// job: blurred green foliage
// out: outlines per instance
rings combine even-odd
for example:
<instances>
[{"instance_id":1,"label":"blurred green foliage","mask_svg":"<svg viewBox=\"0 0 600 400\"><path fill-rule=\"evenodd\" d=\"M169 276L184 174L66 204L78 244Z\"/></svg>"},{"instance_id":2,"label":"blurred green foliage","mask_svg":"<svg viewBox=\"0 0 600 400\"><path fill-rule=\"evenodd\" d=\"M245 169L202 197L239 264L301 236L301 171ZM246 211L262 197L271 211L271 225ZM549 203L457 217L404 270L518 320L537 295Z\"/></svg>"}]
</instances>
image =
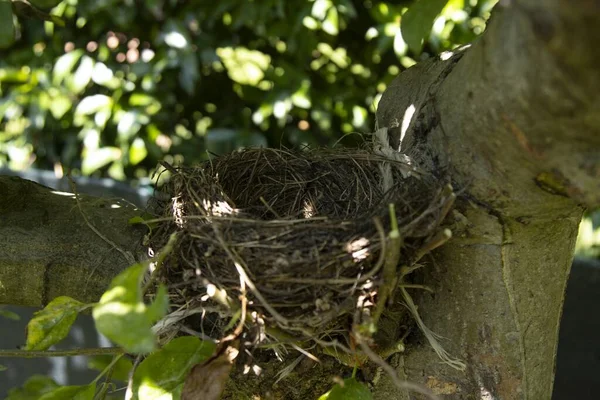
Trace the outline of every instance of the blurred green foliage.
<instances>
[{"instance_id":1,"label":"blurred green foliage","mask_svg":"<svg viewBox=\"0 0 600 400\"><path fill-rule=\"evenodd\" d=\"M415 3L409 1L341 0L288 1L282 0L223 0L216 2L185 0L68 0L60 1L35 1L57 6L48 11L54 19L65 23L61 28L51 22L13 17L15 41L0 52L0 164L15 169L37 168L61 170L68 167L85 175L107 175L116 179L147 177L161 158L172 163L192 164L207 158L209 152L220 154L244 146L281 146L329 145L341 140L350 145L362 141L360 133L373 131L375 106L389 82L400 72L418 60L473 40L483 29L495 0L450 0L429 24L422 52L405 43L400 28L404 12Z\"/></svg>"}]
</instances>

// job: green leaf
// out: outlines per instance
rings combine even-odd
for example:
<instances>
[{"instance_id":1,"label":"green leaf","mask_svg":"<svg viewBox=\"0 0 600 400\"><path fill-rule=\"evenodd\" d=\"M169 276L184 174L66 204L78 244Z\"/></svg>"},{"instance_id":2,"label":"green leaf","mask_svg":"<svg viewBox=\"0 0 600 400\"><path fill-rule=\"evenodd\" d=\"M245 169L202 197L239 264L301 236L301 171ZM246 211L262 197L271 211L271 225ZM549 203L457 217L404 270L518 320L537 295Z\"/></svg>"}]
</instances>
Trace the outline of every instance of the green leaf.
<instances>
[{"instance_id":1,"label":"green leaf","mask_svg":"<svg viewBox=\"0 0 600 400\"><path fill-rule=\"evenodd\" d=\"M402 17L401 26L402 37L412 51L420 53L423 41L430 33L436 18L447 4L448 0L417 0Z\"/></svg>"},{"instance_id":2,"label":"green leaf","mask_svg":"<svg viewBox=\"0 0 600 400\"><path fill-rule=\"evenodd\" d=\"M34 375L27 380L22 387L9 390L7 400L39 400L42 395L51 391L60 386L57 383L49 377L40 375Z\"/></svg>"},{"instance_id":3,"label":"green leaf","mask_svg":"<svg viewBox=\"0 0 600 400\"><path fill-rule=\"evenodd\" d=\"M138 137L132 143L129 149L129 160L131 165L136 165L145 159L148 154L145 144L144 140Z\"/></svg>"},{"instance_id":4,"label":"green leaf","mask_svg":"<svg viewBox=\"0 0 600 400\"><path fill-rule=\"evenodd\" d=\"M52 115L56 120L60 120L71 108L73 104L71 100L68 96L60 94L56 94L58 95L53 96L49 105L49 108Z\"/></svg>"},{"instance_id":5,"label":"green leaf","mask_svg":"<svg viewBox=\"0 0 600 400\"><path fill-rule=\"evenodd\" d=\"M79 312L85 304L66 296L62 296L54 299L43 309L35 313L33 317L29 322L27 326L27 338L24 350L45 350L66 337Z\"/></svg>"},{"instance_id":6,"label":"green leaf","mask_svg":"<svg viewBox=\"0 0 600 400\"><path fill-rule=\"evenodd\" d=\"M76 49L65 54L59 58L54 65L53 72L53 81L54 85L59 85L71 72L75 65L84 53L82 49Z\"/></svg>"},{"instance_id":7,"label":"green leaf","mask_svg":"<svg viewBox=\"0 0 600 400\"><path fill-rule=\"evenodd\" d=\"M0 317L2 317L16 321L20 320L20 316L16 313L12 311L0 308Z\"/></svg>"},{"instance_id":8,"label":"green leaf","mask_svg":"<svg viewBox=\"0 0 600 400\"><path fill-rule=\"evenodd\" d=\"M74 74L69 81L69 87L74 93L78 94L82 92L91 81L94 69L95 61L90 56L84 55L81 59L81 61L77 69Z\"/></svg>"},{"instance_id":9,"label":"green leaf","mask_svg":"<svg viewBox=\"0 0 600 400\"><path fill-rule=\"evenodd\" d=\"M343 385L337 384L327 393L319 397L319 400L372 400L373 397L371 392L366 385L358 381L354 378L344 379Z\"/></svg>"},{"instance_id":10,"label":"green leaf","mask_svg":"<svg viewBox=\"0 0 600 400\"><path fill-rule=\"evenodd\" d=\"M155 336L151 328L153 323L163 316L168 308L168 296L165 286L159 286L154 302L149 306L144 303L141 282L147 268L147 264L134 264L114 278L108 290L104 293L99 302L93 309L93 315L97 329L111 340L121 346L130 353L148 353L155 349Z\"/></svg>"},{"instance_id":11,"label":"green leaf","mask_svg":"<svg viewBox=\"0 0 600 400\"><path fill-rule=\"evenodd\" d=\"M76 386L65 386L57 388L45 394L38 399L40 400L64 400L68 399L77 400L93 400L94 398L96 387L96 383L94 382L88 385Z\"/></svg>"},{"instance_id":12,"label":"green leaf","mask_svg":"<svg viewBox=\"0 0 600 400\"><path fill-rule=\"evenodd\" d=\"M140 399L152 400L170 394L182 384L193 366L211 357L217 347L212 343L190 336L175 339L168 343L161 349L149 355L137 368L133 378L135 395Z\"/></svg>"},{"instance_id":13,"label":"green leaf","mask_svg":"<svg viewBox=\"0 0 600 400\"><path fill-rule=\"evenodd\" d=\"M84 158L82 162L82 173L85 175L89 175L99 169L114 161L118 160L121 156L122 152L118 147L105 147L97 149L84 151Z\"/></svg>"},{"instance_id":14,"label":"green leaf","mask_svg":"<svg viewBox=\"0 0 600 400\"><path fill-rule=\"evenodd\" d=\"M328 9L327 16L322 24L322 29L327 33L333 36L337 36L339 32L339 19L337 7L333 6Z\"/></svg>"},{"instance_id":15,"label":"green leaf","mask_svg":"<svg viewBox=\"0 0 600 400\"><path fill-rule=\"evenodd\" d=\"M7 370L7 367L1 364L0 365L0 372L3 371Z\"/></svg>"},{"instance_id":16,"label":"green leaf","mask_svg":"<svg viewBox=\"0 0 600 400\"><path fill-rule=\"evenodd\" d=\"M90 115L96 113L101 110L106 109L110 109L113 103L112 99L105 95L97 94L95 95L87 96L80 101L76 108L75 113L75 117L86 115Z\"/></svg>"},{"instance_id":17,"label":"green leaf","mask_svg":"<svg viewBox=\"0 0 600 400\"><path fill-rule=\"evenodd\" d=\"M15 39L15 29L13 23L13 16L12 5L10 0L0 0L0 48L4 49L10 47L14 43Z\"/></svg>"},{"instance_id":18,"label":"green leaf","mask_svg":"<svg viewBox=\"0 0 600 400\"><path fill-rule=\"evenodd\" d=\"M131 360L125 357L120 357L118 361L114 364L113 369L111 376L113 380L118 380L123 382L127 382L129 378L129 374L133 366ZM90 358L88 362L88 368L102 372L113 360L114 356L108 355L101 355Z\"/></svg>"},{"instance_id":19,"label":"green leaf","mask_svg":"<svg viewBox=\"0 0 600 400\"><path fill-rule=\"evenodd\" d=\"M236 48L228 47L216 49L217 54L223 62L227 70L230 79L238 83L248 85L255 86L264 78L264 73L269 66L271 61L270 56L261 52L241 47Z\"/></svg>"}]
</instances>

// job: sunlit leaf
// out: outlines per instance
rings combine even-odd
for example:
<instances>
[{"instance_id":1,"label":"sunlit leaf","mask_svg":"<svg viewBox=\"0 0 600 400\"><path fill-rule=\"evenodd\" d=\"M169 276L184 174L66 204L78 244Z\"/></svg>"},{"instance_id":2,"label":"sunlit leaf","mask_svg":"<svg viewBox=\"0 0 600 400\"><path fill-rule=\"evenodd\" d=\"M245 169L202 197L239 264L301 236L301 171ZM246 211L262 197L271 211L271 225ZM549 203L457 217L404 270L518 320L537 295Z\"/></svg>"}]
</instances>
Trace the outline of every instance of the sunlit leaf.
<instances>
[{"instance_id":1,"label":"sunlit leaf","mask_svg":"<svg viewBox=\"0 0 600 400\"><path fill-rule=\"evenodd\" d=\"M77 49L72 51L65 54L58 59L54 65L53 72L53 83L58 86L72 71L72 70L84 53L82 49Z\"/></svg>"},{"instance_id":2,"label":"sunlit leaf","mask_svg":"<svg viewBox=\"0 0 600 400\"><path fill-rule=\"evenodd\" d=\"M7 369L7 367L1 364L0 365L0 372L6 371Z\"/></svg>"},{"instance_id":3,"label":"sunlit leaf","mask_svg":"<svg viewBox=\"0 0 600 400\"><path fill-rule=\"evenodd\" d=\"M24 68L2 68L0 71L0 81L4 82L17 83L27 83L30 79L30 74L28 70Z\"/></svg>"},{"instance_id":4,"label":"sunlit leaf","mask_svg":"<svg viewBox=\"0 0 600 400\"><path fill-rule=\"evenodd\" d=\"M40 375L33 375L24 383L22 387L9 390L7 400L39 400L41 396L59 387L55 381L49 377Z\"/></svg>"},{"instance_id":5,"label":"sunlit leaf","mask_svg":"<svg viewBox=\"0 0 600 400\"><path fill-rule=\"evenodd\" d=\"M134 374L134 393L141 399L158 399L173 392L177 387L183 384L186 377L193 366L209 358L215 352L215 344L190 336L175 338L161 349L151 354L139 365Z\"/></svg>"},{"instance_id":6,"label":"sunlit leaf","mask_svg":"<svg viewBox=\"0 0 600 400\"><path fill-rule=\"evenodd\" d=\"M129 100L129 104L134 107L143 107L145 111L148 115L152 115L156 113L160 110L162 106L159 100L154 97L144 93L135 93L130 96Z\"/></svg>"},{"instance_id":7,"label":"sunlit leaf","mask_svg":"<svg viewBox=\"0 0 600 400\"><path fill-rule=\"evenodd\" d=\"M129 377L130 372L133 367L131 360L125 357L120 357L117 362L113 366L113 368L111 376L113 380L117 380L127 382ZM88 362L88 368L96 370L102 372L112 361L115 356L107 355L102 355L96 356L90 358Z\"/></svg>"},{"instance_id":8,"label":"sunlit leaf","mask_svg":"<svg viewBox=\"0 0 600 400\"><path fill-rule=\"evenodd\" d=\"M89 175L95 171L117 160L121 157L122 153L121 149L117 147L102 147L102 148L86 150L83 155L82 168L82 173L85 175Z\"/></svg>"},{"instance_id":9,"label":"sunlit leaf","mask_svg":"<svg viewBox=\"0 0 600 400\"><path fill-rule=\"evenodd\" d=\"M402 37L412 51L420 53L423 41L430 33L435 19L441 12L449 0L417 0L402 17L401 25Z\"/></svg>"},{"instance_id":10,"label":"sunlit leaf","mask_svg":"<svg viewBox=\"0 0 600 400\"><path fill-rule=\"evenodd\" d=\"M136 165L146 158L148 154L145 144L144 140L138 137L132 143L129 149L129 160L132 165Z\"/></svg>"},{"instance_id":11,"label":"sunlit leaf","mask_svg":"<svg viewBox=\"0 0 600 400\"><path fill-rule=\"evenodd\" d=\"M15 39L15 31L13 23L13 16L12 5L10 0L0 0L0 48L4 49L10 47L14 43Z\"/></svg>"},{"instance_id":12,"label":"sunlit leaf","mask_svg":"<svg viewBox=\"0 0 600 400\"><path fill-rule=\"evenodd\" d=\"M95 61L91 57L84 55L81 59L81 61L70 82L70 87L73 92L78 94L82 92L90 82L93 74Z\"/></svg>"},{"instance_id":13,"label":"sunlit leaf","mask_svg":"<svg viewBox=\"0 0 600 400\"><path fill-rule=\"evenodd\" d=\"M334 36L338 35L339 31L339 18L338 11L334 5L328 9L327 16L322 24L322 29L327 33Z\"/></svg>"},{"instance_id":14,"label":"sunlit leaf","mask_svg":"<svg viewBox=\"0 0 600 400\"><path fill-rule=\"evenodd\" d=\"M166 23L162 33L162 38L167 45L174 48L179 49L184 49L190 46L191 41L189 35L187 31L182 24L172 20L171 20Z\"/></svg>"},{"instance_id":15,"label":"sunlit leaf","mask_svg":"<svg viewBox=\"0 0 600 400\"><path fill-rule=\"evenodd\" d=\"M41 311L37 311L27 325L27 337L25 350L45 350L66 337L79 312L85 304L66 296L62 296L54 299Z\"/></svg>"},{"instance_id":16,"label":"sunlit leaf","mask_svg":"<svg viewBox=\"0 0 600 400\"><path fill-rule=\"evenodd\" d=\"M154 302L148 305L143 302L141 284L142 279L147 269L147 264L136 264L128 268L113 279L109 288L102 296L99 303L93 308L93 316L98 330L110 339L131 353L148 353L155 349L155 336L151 329L153 323L163 316L166 312L168 307L168 298L165 286L159 286Z\"/></svg>"},{"instance_id":17,"label":"sunlit leaf","mask_svg":"<svg viewBox=\"0 0 600 400\"><path fill-rule=\"evenodd\" d=\"M328 10L332 7L333 7L333 4L331 0L315 0L312 7L311 11L311 15L315 18L322 21L326 18Z\"/></svg>"},{"instance_id":18,"label":"sunlit leaf","mask_svg":"<svg viewBox=\"0 0 600 400\"><path fill-rule=\"evenodd\" d=\"M372 400L373 397L371 392L366 385L358 381L354 378L344 379L343 384L337 384L327 393L318 398L320 400Z\"/></svg>"},{"instance_id":19,"label":"sunlit leaf","mask_svg":"<svg viewBox=\"0 0 600 400\"><path fill-rule=\"evenodd\" d=\"M59 120L71 109L73 105L71 100L67 95L60 95L53 96L50 101L49 108L52 115L55 119Z\"/></svg>"},{"instance_id":20,"label":"sunlit leaf","mask_svg":"<svg viewBox=\"0 0 600 400\"><path fill-rule=\"evenodd\" d=\"M98 94L96 95L88 96L81 100L78 105L75 112L77 114L82 114L87 115L92 114L98 111L103 108L109 107L112 103L112 99L105 95Z\"/></svg>"},{"instance_id":21,"label":"sunlit leaf","mask_svg":"<svg viewBox=\"0 0 600 400\"><path fill-rule=\"evenodd\" d=\"M228 47L216 49L217 54L221 59L227 69L229 77L234 81L241 84L255 86L264 78L264 73L270 65L270 56L258 51L240 47L236 48Z\"/></svg>"},{"instance_id":22,"label":"sunlit leaf","mask_svg":"<svg viewBox=\"0 0 600 400\"><path fill-rule=\"evenodd\" d=\"M77 400L93 400L94 398L96 387L96 383L94 382L88 385L76 386L65 386L54 389L51 391L46 393L39 398L39 400L64 400L68 399Z\"/></svg>"}]
</instances>

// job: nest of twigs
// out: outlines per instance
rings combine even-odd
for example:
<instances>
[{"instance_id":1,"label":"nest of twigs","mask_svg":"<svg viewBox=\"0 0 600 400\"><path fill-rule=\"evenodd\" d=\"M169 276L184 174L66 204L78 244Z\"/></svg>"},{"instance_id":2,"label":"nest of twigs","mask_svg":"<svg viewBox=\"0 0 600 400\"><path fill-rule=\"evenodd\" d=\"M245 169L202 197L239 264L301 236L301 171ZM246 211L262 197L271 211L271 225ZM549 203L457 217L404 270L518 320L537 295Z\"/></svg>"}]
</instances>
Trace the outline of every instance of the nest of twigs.
<instances>
[{"instance_id":1,"label":"nest of twigs","mask_svg":"<svg viewBox=\"0 0 600 400\"><path fill-rule=\"evenodd\" d=\"M218 339L231 332L237 326L250 334L254 343L293 339L295 343L318 343L344 337L358 326L374 328L397 287L404 282L404 276L431 247L432 240L439 236L440 226L454 195L420 174L403 159L392 160L376 153L372 149L301 151L269 149L248 149L212 159L194 168L175 168L165 165L172 175L162 190L171 198L162 204L165 218L152 233L151 246L159 251L173 233L177 233L176 245L162 268L162 280L171 286L171 301L182 309L203 311L188 330Z\"/></svg>"}]
</instances>

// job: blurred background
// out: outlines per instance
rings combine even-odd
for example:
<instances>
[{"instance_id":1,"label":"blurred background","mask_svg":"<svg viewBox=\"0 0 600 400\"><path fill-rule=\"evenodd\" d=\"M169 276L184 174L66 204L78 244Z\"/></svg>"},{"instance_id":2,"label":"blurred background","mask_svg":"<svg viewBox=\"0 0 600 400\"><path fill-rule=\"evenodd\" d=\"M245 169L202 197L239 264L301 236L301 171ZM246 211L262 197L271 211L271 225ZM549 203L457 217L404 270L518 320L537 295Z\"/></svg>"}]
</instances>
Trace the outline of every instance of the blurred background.
<instances>
[{"instance_id":1,"label":"blurred background","mask_svg":"<svg viewBox=\"0 0 600 400\"><path fill-rule=\"evenodd\" d=\"M410 51L400 31L403 14L414 1L330 0L300 1L270 0L253 1L241 0L202 1L184 0L109 0L81 1L31 0L32 4L58 3L50 12L64 20L64 28L49 22L19 18L14 43L0 52L0 166L22 171L32 167L63 174L68 167L76 175L108 177L118 180L138 180L147 178L160 160L190 165L207 159L209 152L218 154L246 146L278 146L332 145L340 141L348 145L360 143L362 133L374 131L374 112L382 93L394 77L420 60L471 41L483 31L495 0L450 0L429 26L423 52Z\"/></svg>"},{"instance_id":2,"label":"blurred background","mask_svg":"<svg viewBox=\"0 0 600 400\"><path fill-rule=\"evenodd\" d=\"M12 0L22 8L17 19L8 12L0 12L0 174L18 174L56 188L69 188L63 177L70 170L77 180L81 192L123 197L142 206L151 192L149 183L158 161L190 165L206 160L212 154L220 154L247 146L287 147L360 145L375 125L374 112L385 88L399 73L419 61L475 40L484 30L496 0L434 0L442 6L424 27L422 49L408 45L401 31L404 16L415 1L337 0L224 0L216 1L172 0L29 0L44 13L36 14L19 0ZM585 331L596 338L600 331L597 318L586 314L600 302L600 269L591 262L573 271L580 283L570 283L580 302L573 307L569 338L561 340L561 350L566 339L573 346L560 354L591 354L586 369L597 372L600 365L600 349L578 335ZM85 361L0 361L9 371L0 371L0 397L12 386L19 385L36 369L62 383L83 383L75 371L85 367ZM600 257L600 214L590 214L581 225L578 254L592 259ZM7 308L0 312L1 348L13 348L24 340L24 332L15 326L24 326L27 318L11 322ZM573 398L573 368L566 365L582 366L581 359L560 355L557 382L562 382L567 398L558 393L556 399ZM99 339L88 321L82 321L83 327L65 346L97 345ZM10 40L2 36L10 21L15 25ZM42 20L50 14L60 19L60 24ZM575 386L585 389L585 379ZM584 305L584 290L590 296ZM23 316L32 311L18 310Z\"/></svg>"}]
</instances>

